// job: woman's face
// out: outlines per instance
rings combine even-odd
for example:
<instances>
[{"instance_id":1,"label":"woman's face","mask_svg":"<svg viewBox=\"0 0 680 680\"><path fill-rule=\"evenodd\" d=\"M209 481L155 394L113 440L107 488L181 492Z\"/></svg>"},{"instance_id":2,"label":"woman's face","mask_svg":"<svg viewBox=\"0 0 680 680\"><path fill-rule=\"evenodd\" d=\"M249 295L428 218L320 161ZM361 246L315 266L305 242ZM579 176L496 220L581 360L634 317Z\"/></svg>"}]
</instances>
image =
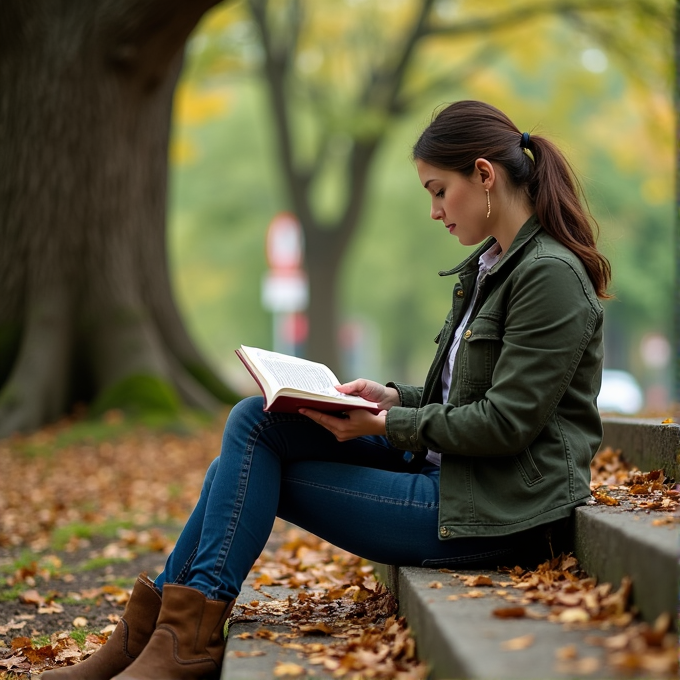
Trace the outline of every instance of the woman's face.
<instances>
[{"instance_id":1,"label":"woman's face","mask_svg":"<svg viewBox=\"0 0 680 680\"><path fill-rule=\"evenodd\" d=\"M435 220L441 220L449 233L457 237L462 245L477 245L490 236L492 221L487 218L487 198L481 175L477 170L469 177L455 171L444 170L417 159L416 164L420 181L431 196L431 217Z\"/></svg>"}]
</instances>

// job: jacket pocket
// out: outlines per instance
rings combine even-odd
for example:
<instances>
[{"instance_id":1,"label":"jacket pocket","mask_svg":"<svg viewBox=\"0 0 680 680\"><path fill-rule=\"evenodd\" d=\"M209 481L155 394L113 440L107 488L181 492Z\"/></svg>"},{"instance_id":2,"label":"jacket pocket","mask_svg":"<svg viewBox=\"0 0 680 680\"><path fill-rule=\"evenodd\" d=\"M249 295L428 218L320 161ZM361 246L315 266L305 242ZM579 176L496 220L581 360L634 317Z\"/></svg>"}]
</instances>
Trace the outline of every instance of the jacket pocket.
<instances>
[{"instance_id":1,"label":"jacket pocket","mask_svg":"<svg viewBox=\"0 0 680 680\"><path fill-rule=\"evenodd\" d=\"M467 385L486 388L490 388L493 371L499 358L502 345L502 328L498 321L489 318L477 317L463 334L461 342L462 360L461 374L463 380Z\"/></svg>"},{"instance_id":2,"label":"jacket pocket","mask_svg":"<svg viewBox=\"0 0 680 680\"><path fill-rule=\"evenodd\" d=\"M529 447L515 457L515 463L519 471L527 485L531 486L543 480L543 476L536 465L529 449Z\"/></svg>"}]
</instances>

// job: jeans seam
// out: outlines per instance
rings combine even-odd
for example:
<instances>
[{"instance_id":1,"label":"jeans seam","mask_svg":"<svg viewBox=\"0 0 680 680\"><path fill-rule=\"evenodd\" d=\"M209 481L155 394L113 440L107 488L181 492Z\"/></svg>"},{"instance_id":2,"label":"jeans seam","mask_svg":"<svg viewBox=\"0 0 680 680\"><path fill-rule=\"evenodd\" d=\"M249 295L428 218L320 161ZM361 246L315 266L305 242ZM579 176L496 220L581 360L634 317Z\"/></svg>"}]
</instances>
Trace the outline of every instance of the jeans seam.
<instances>
[{"instance_id":1,"label":"jeans seam","mask_svg":"<svg viewBox=\"0 0 680 680\"><path fill-rule=\"evenodd\" d=\"M175 584L183 584L185 581L188 573L198 552L198 542L194 547L191 554L182 567L175 580L174 581Z\"/></svg>"},{"instance_id":2,"label":"jeans seam","mask_svg":"<svg viewBox=\"0 0 680 680\"><path fill-rule=\"evenodd\" d=\"M486 559L514 552L512 548L504 548L496 550L479 553L475 553L463 556L455 557L428 559L423 560L422 565L423 567L442 563L473 562L476 560Z\"/></svg>"},{"instance_id":3,"label":"jeans seam","mask_svg":"<svg viewBox=\"0 0 680 680\"><path fill-rule=\"evenodd\" d=\"M285 482L295 483L306 486L341 493L346 496L366 499L386 504L401 506L410 506L428 509L438 509L438 503L423 503L415 501L409 501L404 499L400 500L387 498L373 494L351 491L339 487L311 482L297 478L291 477L285 477Z\"/></svg>"},{"instance_id":4,"label":"jeans seam","mask_svg":"<svg viewBox=\"0 0 680 680\"><path fill-rule=\"evenodd\" d=\"M294 421L304 417L300 416L287 417L288 414L268 414L266 422L258 421L251 429L244 449L233 511L222 538L221 546L212 571L214 577L219 580L223 569L227 561L234 537L239 524L247 490L254 451L258 439L267 428L281 422Z\"/></svg>"}]
</instances>

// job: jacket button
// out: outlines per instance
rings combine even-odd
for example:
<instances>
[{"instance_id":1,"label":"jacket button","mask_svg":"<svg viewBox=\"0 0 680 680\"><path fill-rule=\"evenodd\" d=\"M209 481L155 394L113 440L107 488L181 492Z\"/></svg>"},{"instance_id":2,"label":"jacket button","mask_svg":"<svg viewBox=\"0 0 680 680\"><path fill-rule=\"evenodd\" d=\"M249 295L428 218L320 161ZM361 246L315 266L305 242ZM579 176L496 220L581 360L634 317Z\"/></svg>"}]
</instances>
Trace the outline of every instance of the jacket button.
<instances>
[{"instance_id":1,"label":"jacket button","mask_svg":"<svg viewBox=\"0 0 680 680\"><path fill-rule=\"evenodd\" d=\"M441 527L440 528L440 535L443 537L448 537L450 533L450 531L447 527L443 526Z\"/></svg>"},{"instance_id":2,"label":"jacket button","mask_svg":"<svg viewBox=\"0 0 680 680\"><path fill-rule=\"evenodd\" d=\"M464 297L464 292L462 289L458 289L457 291L456 289L456 296L460 298Z\"/></svg>"},{"instance_id":3,"label":"jacket button","mask_svg":"<svg viewBox=\"0 0 680 680\"><path fill-rule=\"evenodd\" d=\"M472 335L472 331L468 329L464 334L463 336L465 339L469 339Z\"/></svg>"}]
</instances>

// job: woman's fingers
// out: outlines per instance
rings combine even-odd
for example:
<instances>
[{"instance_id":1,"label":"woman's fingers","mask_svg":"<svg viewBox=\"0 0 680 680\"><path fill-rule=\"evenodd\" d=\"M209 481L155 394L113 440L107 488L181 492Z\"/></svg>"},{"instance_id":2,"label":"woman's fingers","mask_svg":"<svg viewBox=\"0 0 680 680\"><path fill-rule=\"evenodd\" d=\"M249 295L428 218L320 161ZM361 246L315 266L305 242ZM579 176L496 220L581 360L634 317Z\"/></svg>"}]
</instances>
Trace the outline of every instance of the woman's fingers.
<instances>
[{"instance_id":1,"label":"woman's fingers","mask_svg":"<svg viewBox=\"0 0 680 680\"><path fill-rule=\"evenodd\" d=\"M299 412L330 431L339 441L347 441L363 435L385 434L385 414L374 415L361 409L352 410L344 417L338 417L310 409L300 409Z\"/></svg>"}]
</instances>

